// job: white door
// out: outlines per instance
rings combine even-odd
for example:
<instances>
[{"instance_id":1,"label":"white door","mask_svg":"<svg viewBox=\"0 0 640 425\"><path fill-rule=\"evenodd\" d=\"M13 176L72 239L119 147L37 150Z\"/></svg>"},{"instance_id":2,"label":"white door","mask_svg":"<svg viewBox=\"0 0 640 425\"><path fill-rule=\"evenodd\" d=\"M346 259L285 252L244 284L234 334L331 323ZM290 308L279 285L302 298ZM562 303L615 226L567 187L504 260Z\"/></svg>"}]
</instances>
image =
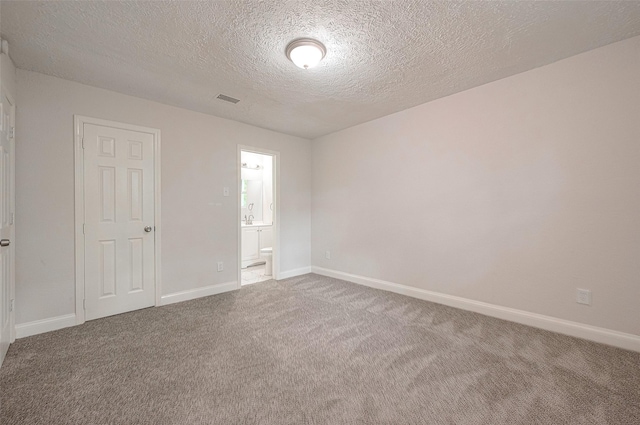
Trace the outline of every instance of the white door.
<instances>
[{"instance_id":1,"label":"white door","mask_svg":"<svg viewBox=\"0 0 640 425\"><path fill-rule=\"evenodd\" d=\"M14 125L14 107L2 89L0 93L0 226L0 365L3 361L11 341L12 291L13 256L10 245L13 232L13 169L14 157L13 153Z\"/></svg>"},{"instance_id":2,"label":"white door","mask_svg":"<svg viewBox=\"0 0 640 425\"><path fill-rule=\"evenodd\" d=\"M86 320L94 319L152 306L155 300L154 225L154 145L152 134L93 124L85 123L83 127L85 219L85 308Z\"/></svg>"}]
</instances>

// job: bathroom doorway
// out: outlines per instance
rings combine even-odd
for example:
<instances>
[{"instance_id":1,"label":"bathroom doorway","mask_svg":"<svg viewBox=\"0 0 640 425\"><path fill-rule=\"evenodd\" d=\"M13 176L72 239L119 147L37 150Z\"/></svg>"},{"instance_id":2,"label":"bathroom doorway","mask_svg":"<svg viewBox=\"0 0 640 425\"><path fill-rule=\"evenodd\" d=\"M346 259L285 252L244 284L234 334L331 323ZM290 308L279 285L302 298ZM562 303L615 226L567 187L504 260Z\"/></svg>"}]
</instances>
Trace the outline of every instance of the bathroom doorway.
<instances>
[{"instance_id":1,"label":"bathroom doorway","mask_svg":"<svg viewBox=\"0 0 640 425\"><path fill-rule=\"evenodd\" d=\"M239 196L238 202L239 212L239 272L238 281L240 286L254 284L277 278L278 231L277 221L277 177L278 153L255 148L239 146L238 153L238 162Z\"/></svg>"}]
</instances>

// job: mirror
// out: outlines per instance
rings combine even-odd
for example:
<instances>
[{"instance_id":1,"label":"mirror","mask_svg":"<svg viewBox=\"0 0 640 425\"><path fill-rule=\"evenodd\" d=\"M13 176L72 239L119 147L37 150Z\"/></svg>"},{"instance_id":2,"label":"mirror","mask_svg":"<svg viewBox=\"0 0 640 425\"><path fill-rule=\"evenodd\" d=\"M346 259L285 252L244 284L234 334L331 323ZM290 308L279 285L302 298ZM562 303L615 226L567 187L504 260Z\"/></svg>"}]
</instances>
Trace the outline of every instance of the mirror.
<instances>
[{"instance_id":1,"label":"mirror","mask_svg":"<svg viewBox=\"0 0 640 425\"><path fill-rule=\"evenodd\" d=\"M261 221L263 216L262 201L263 203L263 193L262 189L263 182L260 180L248 180L242 179L241 206L241 217L252 215L254 216L254 221Z\"/></svg>"}]
</instances>

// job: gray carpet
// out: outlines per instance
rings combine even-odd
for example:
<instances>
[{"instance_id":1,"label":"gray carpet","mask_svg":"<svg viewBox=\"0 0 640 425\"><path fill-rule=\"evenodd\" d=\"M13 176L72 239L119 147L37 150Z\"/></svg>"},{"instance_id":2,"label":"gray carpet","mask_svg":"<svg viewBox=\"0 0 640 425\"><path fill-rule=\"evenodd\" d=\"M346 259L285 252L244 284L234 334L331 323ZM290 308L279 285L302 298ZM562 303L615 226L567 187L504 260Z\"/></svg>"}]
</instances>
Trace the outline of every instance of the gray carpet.
<instances>
[{"instance_id":1,"label":"gray carpet","mask_svg":"<svg viewBox=\"0 0 640 425\"><path fill-rule=\"evenodd\" d=\"M0 424L94 424L512 424L640 424L640 353L629 352L337 280L311 274L279 282L268 281L234 292L158 308L153 308L89 322L81 326L18 340L10 349L0 373Z\"/></svg>"}]
</instances>

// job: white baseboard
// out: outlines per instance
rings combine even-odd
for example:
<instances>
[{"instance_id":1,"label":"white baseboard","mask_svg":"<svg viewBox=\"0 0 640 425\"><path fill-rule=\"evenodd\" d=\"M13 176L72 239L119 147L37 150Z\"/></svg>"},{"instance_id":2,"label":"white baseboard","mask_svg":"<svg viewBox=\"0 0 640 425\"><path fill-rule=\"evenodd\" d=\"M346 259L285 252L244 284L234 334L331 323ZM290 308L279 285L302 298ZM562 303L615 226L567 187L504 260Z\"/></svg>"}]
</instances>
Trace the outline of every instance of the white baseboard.
<instances>
[{"instance_id":1,"label":"white baseboard","mask_svg":"<svg viewBox=\"0 0 640 425\"><path fill-rule=\"evenodd\" d=\"M279 272L278 276L278 280L280 280L298 276L306 274L311 273L311 267L302 267L304 268L300 268L287 271L283 272Z\"/></svg>"},{"instance_id":2,"label":"white baseboard","mask_svg":"<svg viewBox=\"0 0 640 425\"><path fill-rule=\"evenodd\" d=\"M231 291L238 289L237 281L233 281L212 285L200 288L193 289L165 295L161 295L161 301L160 305L162 306L184 301L192 300L197 298L209 296Z\"/></svg>"},{"instance_id":3,"label":"white baseboard","mask_svg":"<svg viewBox=\"0 0 640 425\"><path fill-rule=\"evenodd\" d=\"M19 324L15 326L15 331L17 339L35 335L77 325L76 318L76 314L69 314L61 316L45 319ZM166 305L221 293L237 289L237 282L234 281L180 292L161 296L161 305Z\"/></svg>"},{"instance_id":4,"label":"white baseboard","mask_svg":"<svg viewBox=\"0 0 640 425\"><path fill-rule=\"evenodd\" d=\"M76 314L68 314L65 315L19 324L15 326L15 331L17 339L57 330L64 328L74 326L76 325Z\"/></svg>"},{"instance_id":5,"label":"white baseboard","mask_svg":"<svg viewBox=\"0 0 640 425\"><path fill-rule=\"evenodd\" d=\"M312 266L310 271L317 274L344 280L374 288L388 291L473 312L534 327L613 346L629 350L640 352L640 336L616 331L520 310L501 306L456 296L449 295L385 281L319 267Z\"/></svg>"}]
</instances>

